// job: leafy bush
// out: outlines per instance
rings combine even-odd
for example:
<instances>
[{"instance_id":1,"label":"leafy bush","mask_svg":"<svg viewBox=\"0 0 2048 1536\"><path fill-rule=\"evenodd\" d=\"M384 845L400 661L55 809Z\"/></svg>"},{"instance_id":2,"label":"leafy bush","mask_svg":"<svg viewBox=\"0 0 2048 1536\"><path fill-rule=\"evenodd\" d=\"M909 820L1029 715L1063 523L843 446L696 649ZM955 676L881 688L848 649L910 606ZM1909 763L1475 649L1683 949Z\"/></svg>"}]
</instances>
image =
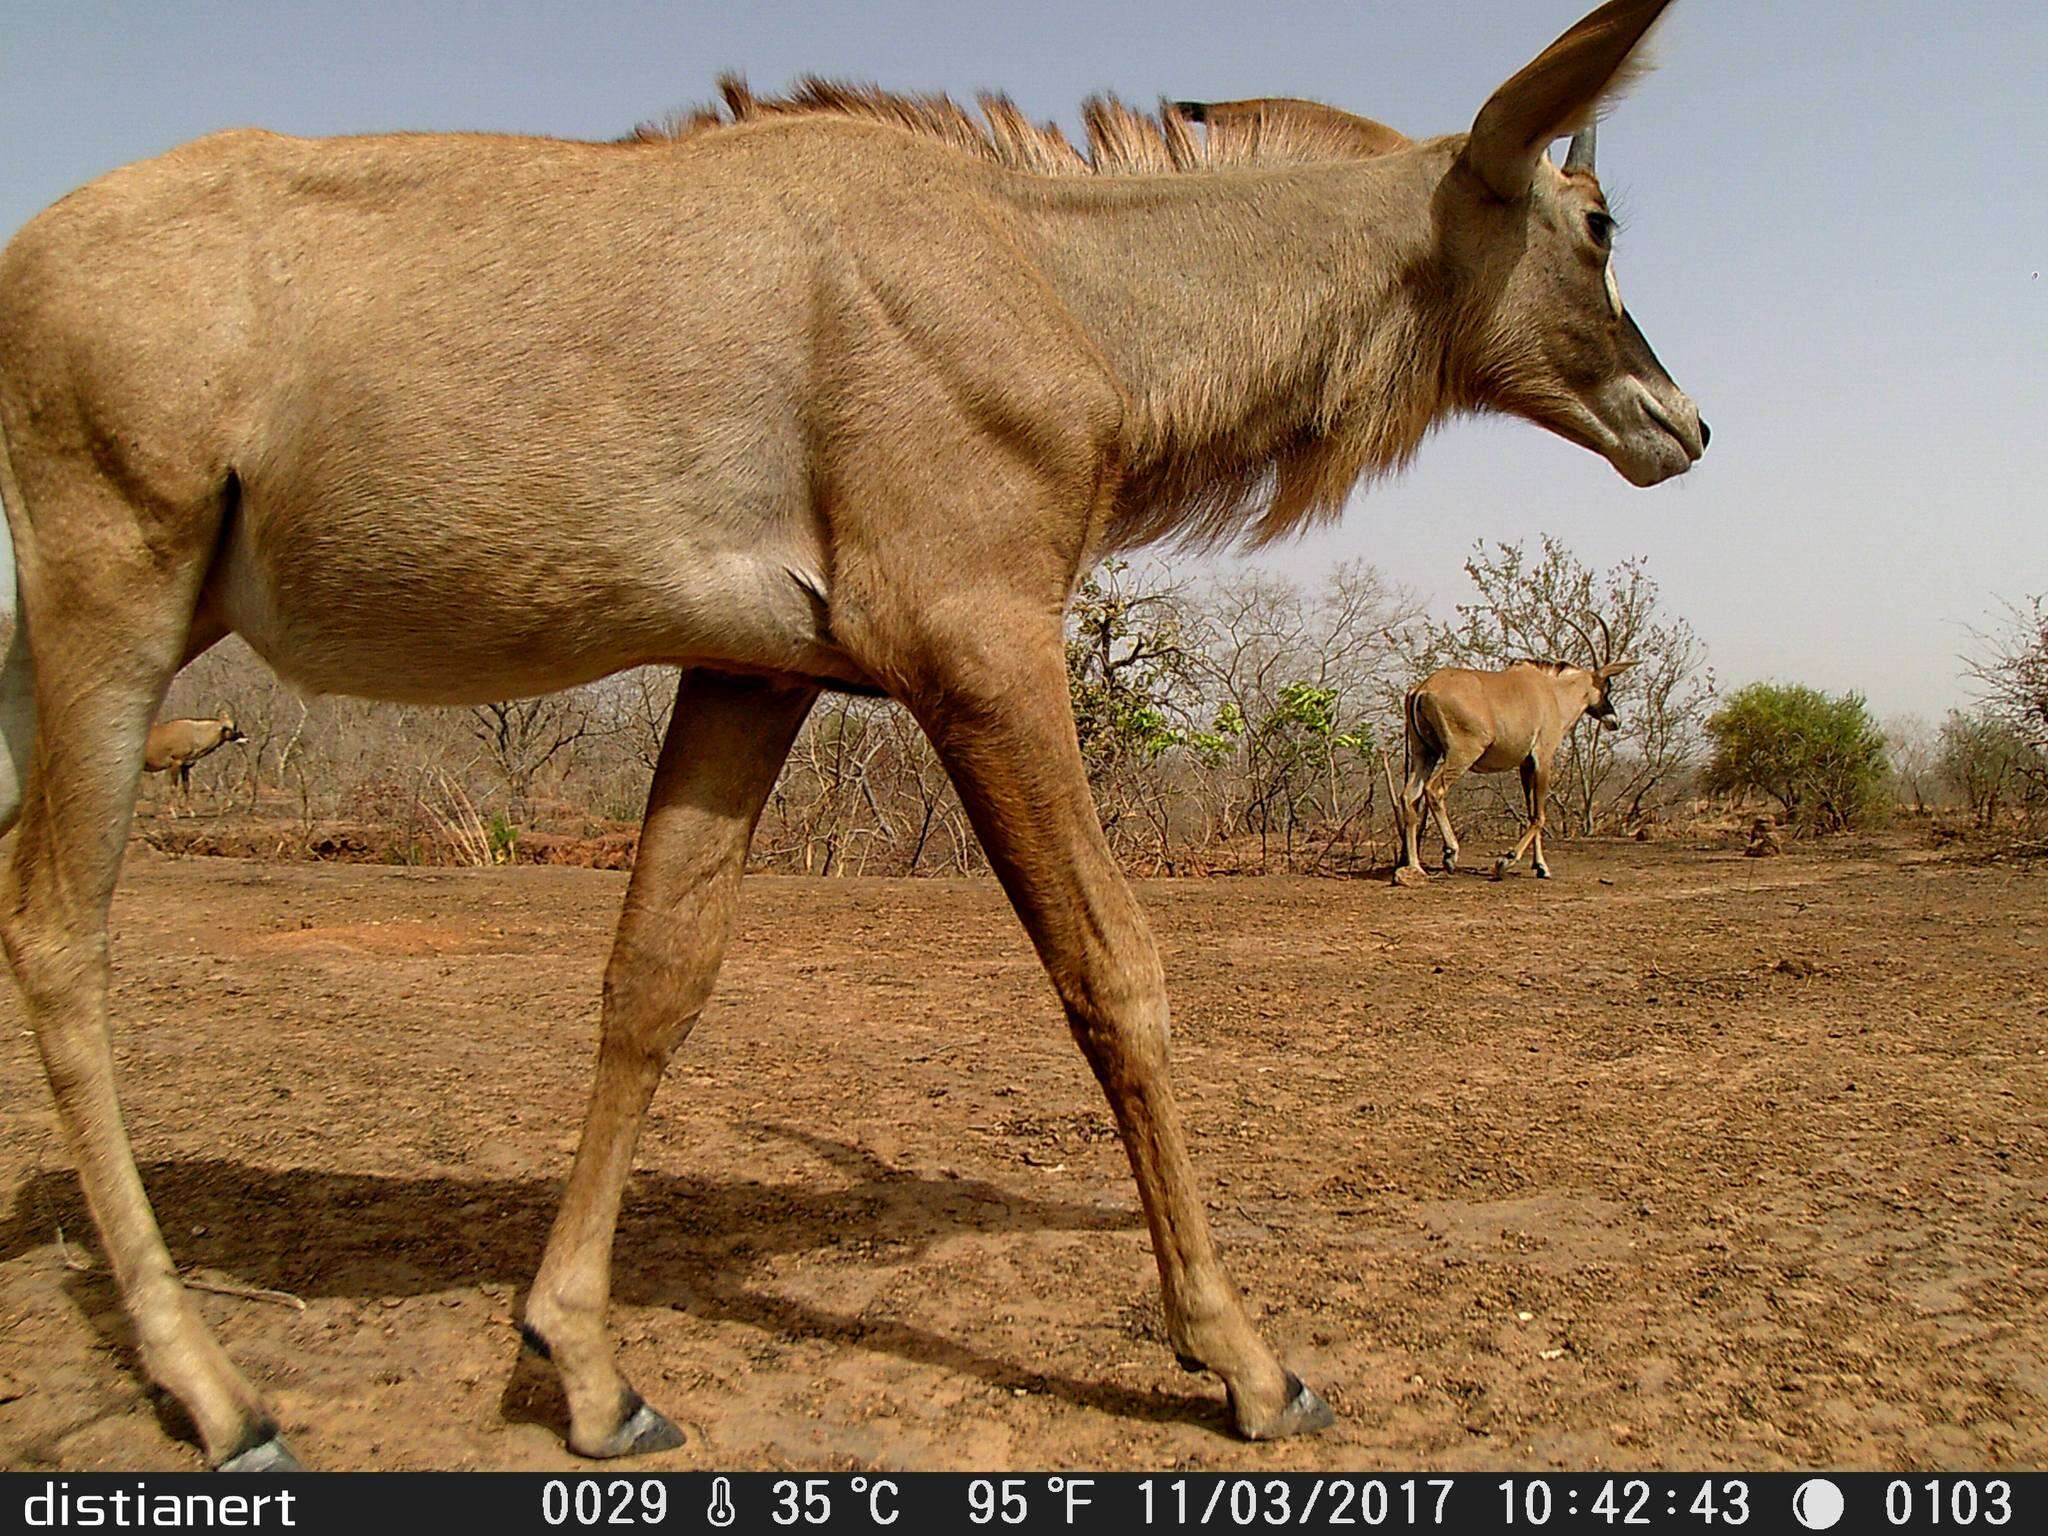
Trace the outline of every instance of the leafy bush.
<instances>
[{"instance_id":1,"label":"leafy bush","mask_svg":"<svg viewBox=\"0 0 2048 1536\"><path fill-rule=\"evenodd\" d=\"M493 813L486 830L489 848L495 863L508 864L514 861L519 832L517 825L510 820L503 811Z\"/></svg>"},{"instance_id":2,"label":"leafy bush","mask_svg":"<svg viewBox=\"0 0 2048 1536\"><path fill-rule=\"evenodd\" d=\"M1886 807L1889 770L1885 739L1858 693L1834 696L1803 685L1754 683L1731 695L1706 723L1713 750L1704 782L1711 793L1758 792L1777 802L1789 823L1823 831L1840 830L1874 821Z\"/></svg>"},{"instance_id":3,"label":"leafy bush","mask_svg":"<svg viewBox=\"0 0 2048 1536\"><path fill-rule=\"evenodd\" d=\"M1937 761L1940 778L1968 809L1978 828L1993 829L2009 810L2028 810L2037 784L2048 781L2043 755L2021 730L2005 718L1982 710L1970 713L1951 712L1940 730Z\"/></svg>"}]
</instances>

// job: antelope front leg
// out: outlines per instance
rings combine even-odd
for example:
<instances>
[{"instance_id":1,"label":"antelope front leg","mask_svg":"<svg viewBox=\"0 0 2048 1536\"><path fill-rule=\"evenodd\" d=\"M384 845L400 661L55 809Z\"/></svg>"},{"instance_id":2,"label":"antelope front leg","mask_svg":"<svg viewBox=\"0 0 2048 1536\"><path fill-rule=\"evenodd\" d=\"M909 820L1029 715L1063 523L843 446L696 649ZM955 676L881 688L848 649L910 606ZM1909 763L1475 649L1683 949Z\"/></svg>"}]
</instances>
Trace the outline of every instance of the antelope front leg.
<instances>
[{"instance_id":1,"label":"antelope front leg","mask_svg":"<svg viewBox=\"0 0 2048 1536\"><path fill-rule=\"evenodd\" d=\"M1212 1241L1168 1079L1168 1007L1160 959L1142 914L1108 851L1091 800L1070 708L1060 629L1040 612L985 613L972 635L932 645L911 702L951 773L990 857L1061 997L1071 1027L1111 1105L1134 1172L1161 1276L1170 1342L1185 1365L1213 1368L1226 1382L1236 1428L1249 1439L1265 1439L1317 1430L1333 1422L1326 1405L1285 1368L1256 1331Z\"/></svg>"},{"instance_id":2,"label":"antelope front leg","mask_svg":"<svg viewBox=\"0 0 2048 1536\"><path fill-rule=\"evenodd\" d=\"M600 1052L583 1134L541 1266L526 1301L524 1333L529 1346L555 1363L568 1402L570 1447L584 1456L607 1458L674 1448L682 1443L680 1431L643 1401L617 1369L606 1327L613 1240L620 1202L645 1114L669 1057L693 1027L710 992L729 937L744 860L758 816L815 693L700 672L684 676L654 782L605 984Z\"/></svg>"}]
</instances>

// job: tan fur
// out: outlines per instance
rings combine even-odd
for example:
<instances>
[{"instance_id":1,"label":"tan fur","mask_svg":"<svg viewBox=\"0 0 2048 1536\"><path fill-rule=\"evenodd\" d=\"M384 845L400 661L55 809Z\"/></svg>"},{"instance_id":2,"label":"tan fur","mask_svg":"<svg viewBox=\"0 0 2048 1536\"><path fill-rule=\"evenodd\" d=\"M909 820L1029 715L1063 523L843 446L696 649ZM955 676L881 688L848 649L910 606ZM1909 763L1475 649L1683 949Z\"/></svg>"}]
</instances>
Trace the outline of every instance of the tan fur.
<instances>
[{"instance_id":1,"label":"tan fur","mask_svg":"<svg viewBox=\"0 0 2048 1536\"><path fill-rule=\"evenodd\" d=\"M629 144L430 134L311 141L247 131L214 136L105 176L33 219L0 255L0 486L17 561L21 632L0 671L0 827L18 815L0 925L86 1195L151 1375L187 1408L214 1463L273 1463L275 1426L190 1306L137 1176L112 1083L105 923L151 720L177 667L231 631L302 687L447 704L537 694L652 661L686 669L606 983L600 1052L582 1142L526 1315L563 1378L574 1448L607 1457L674 1443L619 1373L605 1329L612 1224L650 1095L713 985L755 816L818 689L878 689L904 702L938 747L1116 1115L1154 1242L1172 1347L1222 1375L1242 1434L1298 1434L1329 1419L1255 1330L1214 1246L1166 1072L1169 1017L1160 958L1095 820L1067 697L1061 615L1078 576L1107 551L1155 540L1268 539L1335 511L1357 479L1397 467L1448 413L1507 408L1588 444L1641 484L1684 471L1704 445L1696 413L1606 299L1605 254L1589 238L1590 179L1537 170L1511 199L1484 184L1460 134L1412 143L1324 107L1230 103L1209 124L1092 105L1086 158L997 99L978 122L947 101L815 85L766 101L730 81L724 107ZM1612 75L1604 54L1566 71L1591 99Z\"/></svg>"},{"instance_id":2,"label":"tan fur","mask_svg":"<svg viewBox=\"0 0 2048 1536\"><path fill-rule=\"evenodd\" d=\"M245 741L231 715L224 714L216 719L176 719L160 722L151 728L144 744L143 771L155 773L174 771L181 790L189 801L191 768L223 745Z\"/></svg>"},{"instance_id":3,"label":"tan fur","mask_svg":"<svg viewBox=\"0 0 2048 1536\"><path fill-rule=\"evenodd\" d=\"M222 746L243 739L230 715L216 719L176 719L162 722L152 727L146 740L143 767L147 772L162 772L176 768L187 769Z\"/></svg>"}]
</instances>

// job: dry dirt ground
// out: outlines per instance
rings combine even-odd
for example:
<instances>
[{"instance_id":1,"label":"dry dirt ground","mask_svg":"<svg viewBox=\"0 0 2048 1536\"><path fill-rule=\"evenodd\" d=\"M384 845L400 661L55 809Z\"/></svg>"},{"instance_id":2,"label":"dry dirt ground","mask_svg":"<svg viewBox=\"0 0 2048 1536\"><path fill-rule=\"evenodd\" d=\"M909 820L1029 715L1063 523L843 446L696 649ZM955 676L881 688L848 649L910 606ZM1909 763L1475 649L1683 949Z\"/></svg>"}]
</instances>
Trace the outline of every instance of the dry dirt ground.
<instances>
[{"instance_id":1,"label":"dry dirt ground","mask_svg":"<svg viewBox=\"0 0 2048 1536\"><path fill-rule=\"evenodd\" d=\"M658 1098L619 1241L615 1327L632 1378L690 1437L670 1468L2040 1466L2048 1447L2048 875L1948 861L1889 842L1760 861L1668 845L1557 848L1557 881L1446 879L1398 893L1379 881L1216 879L1144 887L1175 990L1177 1077L1219 1234L1273 1340L1342 1415L1324 1437L1257 1448L1227 1438L1218 1384L1179 1373L1161 1340L1152 1265L1119 1145L1022 935L992 883L751 878L723 987ZM597 980L624 877L592 870L419 871L171 859L137 848L116 907L117 1049L139 1156L178 1261L201 1278L295 1293L306 1309L206 1294L199 1305L316 1468L568 1467L546 1378L519 1363L511 1320L565 1173L595 1042ZM11 987L0 1025L0 1466L195 1468L180 1416L140 1386L113 1292L98 1255Z\"/></svg>"}]
</instances>

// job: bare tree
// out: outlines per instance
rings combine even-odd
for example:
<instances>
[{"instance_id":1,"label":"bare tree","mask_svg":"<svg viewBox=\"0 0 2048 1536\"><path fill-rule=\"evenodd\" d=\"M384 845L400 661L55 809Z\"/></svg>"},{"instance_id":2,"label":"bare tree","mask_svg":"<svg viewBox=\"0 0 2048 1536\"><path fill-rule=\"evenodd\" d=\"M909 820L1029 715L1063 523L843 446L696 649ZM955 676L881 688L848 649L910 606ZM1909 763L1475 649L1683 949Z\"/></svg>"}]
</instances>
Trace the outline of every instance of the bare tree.
<instances>
[{"instance_id":1,"label":"bare tree","mask_svg":"<svg viewBox=\"0 0 2048 1536\"><path fill-rule=\"evenodd\" d=\"M1882 724L1892 776L1892 797L1898 805L1910 805L1916 814L1926 814L1930 807L1930 797L1940 795L1940 734L1924 717L1914 714L1901 714L1888 719Z\"/></svg>"},{"instance_id":2,"label":"bare tree","mask_svg":"<svg viewBox=\"0 0 2048 1536\"><path fill-rule=\"evenodd\" d=\"M1110 560L1083 579L1072 602L1068 619L1067 674L1078 739L1102 827L1113 848L1128 859L1142 846L1156 869L1173 867L1172 776L1164 759L1182 741L1200 703L1199 665L1194 650L1194 618L1185 583L1133 569L1125 560Z\"/></svg>"},{"instance_id":3,"label":"bare tree","mask_svg":"<svg viewBox=\"0 0 2048 1536\"><path fill-rule=\"evenodd\" d=\"M635 668L604 681L600 694L606 718L607 734L617 741L624 754L651 773L657 765L676 700L679 673L673 667L647 667Z\"/></svg>"},{"instance_id":4,"label":"bare tree","mask_svg":"<svg viewBox=\"0 0 2048 1536\"><path fill-rule=\"evenodd\" d=\"M1965 659L1968 674L1977 685L1982 707L2003 719L2036 744L2048 749L2048 597L2037 596L2022 604L2008 604L2004 622L1996 629L1976 634L1976 651Z\"/></svg>"},{"instance_id":5,"label":"bare tree","mask_svg":"<svg viewBox=\"0 0 2048 1536\"><path fill-rule=\"evenodd\" d=\"M1377 748L1391 723L1384 701L1398 690L1402 664L1394 632L1415 623L1421 611L1416 597L1369 565L1347 562L1314 592L1264 572L1217 584L1203 605L1202 665L1214 704L1208 728L1192 740L1210 763L1235 767L1240 784L1224 823L1259 838L1261 867L1269 866L1277 849L1287 867L1318 867L1357 830L1374 803Z\"/></svg>"},{"instance_id":6,"label":"bare tree","mask_svg":"<svg viewBox=\"0 0 2048 1536\"><path fill-rule=\"evenodd\" d=\"M497 774L508 796L510 813L516 818L525 815L536 775L563 752L604 729L588 691L581 689L524 699L495 702L470 708L473 735Z\"/></svg>"},{"instance_id":7,"label":"bare tree","mask_svg":"<svg viewBox=\"0 0 2048 1536\"><path fill-rule=\"evenodd\" d=\"M1965 784L1982 825L1996 824L2000 802L2018 808L2034 831L2048 818L2048 597L2037 596L2021 604L2007 604L2002 624L1989 631L1976 633L1974 652L1964 658L1967 673L1976 686L1978 705L1968 716L1952 715L1944 731L1944 761Z\"/></svg>"},{"instance_id":8,"label":"bare tree","mask_svg":"<svg viewBox=\"0 0 2048 1536\"><path fill-rule=\"evenodd\" d=\"M825 876L863 873L875 852L895 843L900 828L875 794L876 761L890 750L890 732L881 725L881 714L894 706L837 694L827 696L812 712L771 797L768 818L776 829L770 845L795 858L805 872Z\"/></svg>"}]
</instances>

